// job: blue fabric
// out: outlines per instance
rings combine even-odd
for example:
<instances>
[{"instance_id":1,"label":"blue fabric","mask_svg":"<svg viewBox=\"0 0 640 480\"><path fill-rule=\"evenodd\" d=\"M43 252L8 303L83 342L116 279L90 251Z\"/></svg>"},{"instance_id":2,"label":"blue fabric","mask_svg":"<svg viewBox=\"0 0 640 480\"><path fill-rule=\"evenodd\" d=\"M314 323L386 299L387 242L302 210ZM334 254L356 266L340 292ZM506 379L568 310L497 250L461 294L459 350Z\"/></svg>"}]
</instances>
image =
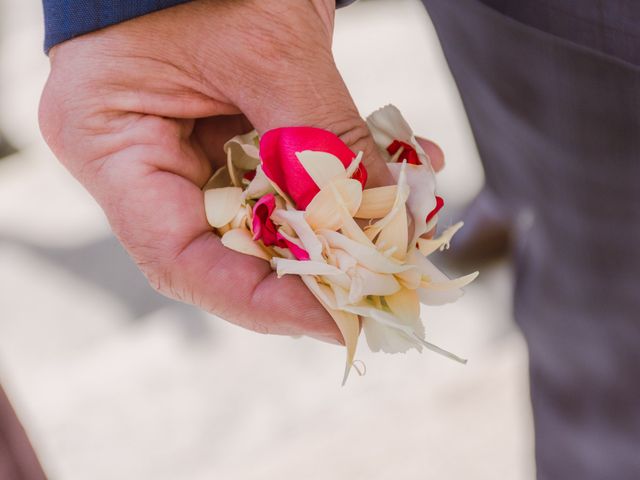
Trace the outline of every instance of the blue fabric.
<instances>
[{"instance_id":1,"label":"blue fabric","mask_svg":"<svg viewBox=\"0 0 640 480\"><path fill-rule=\"evenodd\" d=\"M146 14L186 2L191 0L43 0L45 24L45 51L48 52L50 48L57 44L75 37Z\"/></svg>"},{"instance_id":2,"label":"blue fabric","mask_svg":"<svg viewBox=\"0 0 640 480\"><path fill-rule=\"evenodd\" d=\"M80 35L84 34L140 16L162 9L185 3L191 0L43 0L45 24L45 52L49 51L55 45ZM354 2L356 0L336 0L336 6L341 7Z\"/></svg>"}]
</instances>

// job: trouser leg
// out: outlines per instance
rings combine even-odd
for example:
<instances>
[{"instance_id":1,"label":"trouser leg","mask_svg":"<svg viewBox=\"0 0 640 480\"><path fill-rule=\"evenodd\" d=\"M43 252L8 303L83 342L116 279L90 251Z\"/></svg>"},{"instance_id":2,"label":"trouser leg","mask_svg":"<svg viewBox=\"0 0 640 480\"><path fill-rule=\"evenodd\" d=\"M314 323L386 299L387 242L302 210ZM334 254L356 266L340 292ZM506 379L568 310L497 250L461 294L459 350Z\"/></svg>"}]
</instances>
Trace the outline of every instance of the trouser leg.
<instances>
[{"instance_id":1,"label":"trouser leg","mask_svg":"<svg viewBox=\"0 0 640 480\"><path fill-rule=\"evenodd\" d=\"M529 346L532 403L536 436L536 457L539 479L623 480L640 478L640 253L640 187L640 68L610 54L545 31L492 9L476 0L423 0L430 14L461 95L485 169L487 183L500 202L513 212L516 274L514 311ZM639 47L638 35L627 40ZM538 6L560 2L535 2Z\"/></svg>"}]
</instances>

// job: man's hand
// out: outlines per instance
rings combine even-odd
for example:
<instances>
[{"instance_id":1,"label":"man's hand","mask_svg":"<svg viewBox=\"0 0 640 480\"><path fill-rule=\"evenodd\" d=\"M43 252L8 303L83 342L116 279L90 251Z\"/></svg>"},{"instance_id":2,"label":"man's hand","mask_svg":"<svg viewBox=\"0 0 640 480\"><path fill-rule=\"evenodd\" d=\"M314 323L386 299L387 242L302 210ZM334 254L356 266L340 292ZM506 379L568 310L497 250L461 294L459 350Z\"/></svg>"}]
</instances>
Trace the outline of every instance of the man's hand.
<instances>
[{"instance_id":1,"label":"man's hand","mask_svg":"<svg viewBox=\"0 0 640 480\"><path fill-rule=\"evenodd\" d=\"M256 128L260 132L283 126L304 125L322 127L339 135L354 151L363 150L372 185L386 183L388 173L334 64L331 49L335 0L202 0L167 9L65 42L51 50L51 74L41 100L40 121L42 133L55 154L101 204L115 233L155 288L171 297L191 303L242 326L264 333L307 335L331 341L343 341L333 321L297 277L277 279L266 262L225 249L206 222L201 188L223 159L222 144L232 136Z\"/></svg>"}]
</instances>

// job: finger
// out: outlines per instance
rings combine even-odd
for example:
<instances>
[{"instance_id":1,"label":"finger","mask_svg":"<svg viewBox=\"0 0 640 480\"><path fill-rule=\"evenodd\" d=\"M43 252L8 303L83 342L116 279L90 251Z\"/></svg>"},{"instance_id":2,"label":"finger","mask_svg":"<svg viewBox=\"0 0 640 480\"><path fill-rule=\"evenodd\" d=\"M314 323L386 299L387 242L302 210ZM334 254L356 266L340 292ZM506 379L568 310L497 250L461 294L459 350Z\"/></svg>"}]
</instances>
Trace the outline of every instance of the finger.
<instances>
[{"instance_id":1,"label":"finger","mask_svg":"<svg viewBox=\"0 0 640 480\"><path fill-rule=\"evenodd\" d=\"M444 153L440 147L435 143L429 140L422 137L416 136L416 139L425 152L428 156L430 160L433 170L437 173L443 169L445 165L445 158Z\"/></svg>"},{"instance_id":2,"label":"finger","mask_svg":"<svg viewBox=\"0 0 640 480\"><path fill-rule=\"evenodd\" d=\"M237 100L238 106L261 134L273 128L297 126L307 126L320 128L333 132L355 152L363 151L363 163L367 169L368 175L367 188L392 184L393 180L384 160L380 155L365 121L360 116L343 80L332 62L330 65L310 71L288 72L292 83L284 88L276 88L255 92L251 95L240 96ZM301 80L295 82L296 74ZM291 65L291 70L299 67Z\"/></svg>"}]
</instances>

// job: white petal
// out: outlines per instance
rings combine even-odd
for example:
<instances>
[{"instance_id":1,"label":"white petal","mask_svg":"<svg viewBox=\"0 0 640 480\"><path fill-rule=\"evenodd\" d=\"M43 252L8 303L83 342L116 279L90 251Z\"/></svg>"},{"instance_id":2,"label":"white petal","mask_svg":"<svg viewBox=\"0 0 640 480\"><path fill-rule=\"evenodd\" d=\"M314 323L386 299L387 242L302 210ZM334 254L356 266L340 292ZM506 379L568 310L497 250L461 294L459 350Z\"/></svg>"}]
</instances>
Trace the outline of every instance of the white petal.
<instances>
[{"instance_id":1,"label":"white petal","mask_svg":"<svg viewBox=\"0 0 640 480\"><path fill-rule=\"evenodd\" d=\"M203 192L204 191L211 189L231 186L231 179L227 168L228 167L224 166L219 168L208 181L203 188Z\"/></svg>"},{"instance_id":2,"label":"white petal","mask_svg":"<svg viewBox=\"0 0 640 480\"><path fill-rule=\"evenodd\" d=\"M416 239L428 231L427 226L426 218L431 211L436 207L435 193L436 183L435 175L429 167L406 164L406 181L409 187L410 191L407 201L407 207L413 219L414 233L409 245L415 245ZM402 164L388 164L390 171L396 180L400 177L402 169Z\"/></svg>"},{"instance_id":3,"label":"white petal","mask_svg":"<svg viewBox=\"0 0 640 480\"><path fill-rule=\"evenodd\" d=\"M304 151L295 153L298 159L319 188L322 189L332 181L338 178L348 178L346 174L345 168L340 160L330 153L314 151Z\"/></svg>"},{"instance_id":4,"label":"white petal","mask_svg":"<svg viewBox=\"0 0 640 480\"><path fill-rule=\"evenodd\" d=\"M346 170L346 176L347 178L351 178L357 170L362 161L364 152L360 151L353 160L349 166Z\"/></svg>"},{"instance_id":5,"label":"white petal","mask_svg":"<svg viewBox=\"0 0 640 480\"><path fill-rule=\"evenodd\" d=\"M332 293L330 288L319 284L313 277L307 276L301 276L302 280L325 308L335 321L344 339L347 352L346 362L342 385L344 385L347 379L354 360L360 329L360 322L358 316L341 311L331 305L335 305L335 301L332 297Z\"/></svg>"},{"instance_id":6,"label":"white petal","mask_svg":"<svg viewBox=\"0 0 640 480\"><path fill-rule=\"evenodd\" d=\"M421 238L417 240L419 252L426 257L437 250L441 250L448 249L453 236L463 226L463 222L458 222L458 223L444 230L439 237L432 239L423 239Z\"/></svg>"},{"instance_id":7,"label":"white petal","mask_svg":"<svg viewBox=\"0 0 640 480\"><path fill-rule=\"evenodd\" d=\"M398 260L402 260L406 257L407 248L408 232L407 215L405 206L401 205L397 212L390 222L381 230L376 241L377 248L393 248L392 256Z\"/></svg>"},{"instance_id":8,"label":"white petal","mask_svg":"<svg viewBox=\"0 0 640 480\"><path fill-rule=\"evenodd\" d=\"M372 219L382 218L390 212L395 203L397 195L397 185L388 185L390 186L377 187L364 190L360 207L354 216L357 218Z\"/></svg>"},{"instance_id":9,"label":"white petal","mask_svg":"<svg viewBox=\"0 0 640 480\"><path fill-rule=\"evenodd\" d=\"M368 345L371 351L376 352L381 351L387 353L404 353L413 348L421 351L423 345L413 337L400 330L384 325L373 319L364 317L362 320L362 326L366 339Z\"/></svg>"},{"instance_id":10,"label":"white petal","mask_svg":"<svg viewBox=\"0 0 640 480\"><path fill-rule=\"evenodd\" d=\"M262 247L253 240L250 232L245 229L238 228L227 231L222 237L221 241L224 246L240 253L250 255L269 261L271 257Z\"/></svg>"},{"instance_id":11,"label":"white petal","mask_svg":"<svg viewBox=\"0 0 640 480\"><path fill-rule=\"evenodd\" d=\"M315 230L322 229L336 230L342 227L346 216L352 217L359 208L362 198L362 188L360 183L356 180L344 178L329 182L319 191L306 208L305 217L310 226Z\"/></svg>"},{"instance_id":12,"label":"white petal","mask_svg":"<svg viewBox=\"0 0 640 480\"><path fill-rule=\"evenodd\" d=\"M356 266L352 278L353 284L349 296L350 303L357 303L364 297L371 295L381 296L392 295L396 293L402 288L393 275L389 274L382 274L373 272L363 267Z\"/></svg>"},{"instance_id":13,"label":"white petal","mask_svg":"<svg viewBox=\"0 0 640 480\"><path fill-rule=\"evenodd\" d=\"M420 303L418 293L414 290L403 288L391 295L385 296L384 300L392 313L406 324L413 326L416 331L422 330L422 325L420 321Z\"/></svg>"},{"instance_id":14,"label":"white petal","mask_svg":"<svg viewBox=\"0 0 640 480\"><path fill-rule=\"evenodd\" d=\"M251 181L244 192L244 196L248 199L252 199L259 198L267 194L275 192L274 188L264 172L263 171L261 166L256 167L256 173L255 177Z\"/></svg>"},{"instance_id":15,"label":"white petal","mask_svg":"<svg viewBox=\"0 0 640 480\"><path fill-rule=\"evenodd\" d=\"M305 219L304 211L276 209L270 218L276 223L280 225L286 224L292 228L302 244L302 246L309 254L311 260L318 261L323 261L322 254L323 247L320 241Z\"/></svg>"},{"instance_id":16,"label":"white petal","mask_svg":"<svg viewBox=\"0 0 640 480\"><path fill-rule=\"evenodd\" d=\"M289 274L304 275L346 275L341 270L324 262L312 261L300 261L275 257L271 260L279 277Z\"/></svg>"},{"instance_id":17,"label":"white petal","mask_svg":"<svg viewBox=\"0 0 640 480\"><path fill-rule=\"evenodd\" d=\"M231 155L232 162L235 167L242 170L254 170L260 163L259 151L257 146L258 140L257 132L255 130L244 135L238 135L226 142L223 148L227 155Z\"/></svg>"},{"instance_id":18,"label":"white petal","mask_svg":"<svg viewBox=\"0 0 640 480\"><path fill-rule=\"evenodd\" d=\"M325 237L331 247L343 250L353 257L363 266L374 272L385 273L398 273L415 268L412 265L402 264L386 257L373 247L367 246L350 239L344 235L337 232L327 230L323 230L318 233Z\"/></svg>"},{"instance_id":19,"label":"white petal","mask_svg":"<svg viewBox=\"0 0 640 480\"><path fill-rule=\"evenodd\" d=\"M222 188L211 189L204 192L205 202L205 211L209 224L215 228L221 227L232 221L242 206L242 189L235 187L226 187Z\"/></svg>"},{"instance_id":20,"label":"white petal","mask_svg":"<svg viewBox=\"0 0 640 480\"><path fill-rule=\"evenodd\" d=\"M380 151L388 162L390 157L386 149L395 139L409 144L415 149L422 164L430 167L430 162L425 152L416 140L411 128L397 108L392 105L387 105L372 113L367 119L367 123L375 141Z\"/></svg>"},{"instance_id":21,"label":"white petal","mask_svg":"<svg viewBox=\"0 0 640 480\"><path fill-rule=\"evenodd\" d=\"M406 142L414 136L411 128L395 105L387 105L370 114L366 120L375 142L380 150L386 151L386 149L395 139Z\"/></svg>"}]
</instances>

